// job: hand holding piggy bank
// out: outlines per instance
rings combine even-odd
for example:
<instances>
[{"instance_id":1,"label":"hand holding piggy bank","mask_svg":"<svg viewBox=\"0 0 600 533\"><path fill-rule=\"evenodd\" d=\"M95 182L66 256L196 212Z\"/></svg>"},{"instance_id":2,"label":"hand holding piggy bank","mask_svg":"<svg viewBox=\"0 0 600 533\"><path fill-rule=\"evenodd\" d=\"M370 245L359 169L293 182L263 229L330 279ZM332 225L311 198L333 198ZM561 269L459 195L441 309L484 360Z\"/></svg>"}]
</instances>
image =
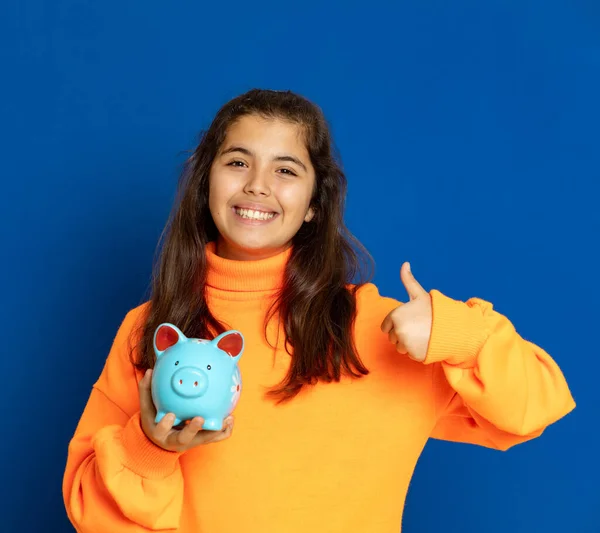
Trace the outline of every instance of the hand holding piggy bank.
<instances>
[{"instance_id":1,"label":"hand holding piggy bank","mask_svg":"<svg viewBox=\"0 0 600 533\"><path fill-rule=\"evenodd\" d=\"M152 375L151 387L152 399L157 411L155 423L159 422L168 413L173 413L176 418L172 426L199 416L205 420L202 429L217 431L223 430L223 420L232 413L238 402L242 387L241 377L238 364L244 348L244 338L240 332L233 330L224 332L211 341L200 339L188 338L173 324L163 323L156 330L154 336L154 349L157 359Z\"/></svg>"}]
</instances>

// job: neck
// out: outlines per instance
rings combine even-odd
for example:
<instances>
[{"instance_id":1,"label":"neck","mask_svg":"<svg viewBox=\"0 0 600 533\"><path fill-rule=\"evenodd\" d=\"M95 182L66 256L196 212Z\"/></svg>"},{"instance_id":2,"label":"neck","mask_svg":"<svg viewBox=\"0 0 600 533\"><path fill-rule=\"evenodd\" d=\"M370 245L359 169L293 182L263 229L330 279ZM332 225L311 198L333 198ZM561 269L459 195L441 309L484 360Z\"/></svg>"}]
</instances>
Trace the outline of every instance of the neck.
<instances>
[{"instance_id":1,"label":"neck","mask_svg":"<svg viewBox=\"0 0 600 533\"><path fill-rule=\"evenodd\" d=\"M265 247L256 249L236 247L232 246L220 237L219 237L215 244L215 254L221 258L236 261L254 261L267 259L280 254L288 250L292 246L291 242L279 247Z\"/></svg>"},{"instance_id":2,"label":"neck","mask_svg":"<svg viewBox=\"0 0 600 533\"><path fill-rule=\"evenodd\" d=\"M214 240L207 243L205 248L208 268L206 282L207 286L219 290L236 293L269 291L282 288L286 265L292 253L291 246L281 252L260 259L246 260L239 260L223 257L217 253L217 244Z\"/></svg>"}]
</instances>

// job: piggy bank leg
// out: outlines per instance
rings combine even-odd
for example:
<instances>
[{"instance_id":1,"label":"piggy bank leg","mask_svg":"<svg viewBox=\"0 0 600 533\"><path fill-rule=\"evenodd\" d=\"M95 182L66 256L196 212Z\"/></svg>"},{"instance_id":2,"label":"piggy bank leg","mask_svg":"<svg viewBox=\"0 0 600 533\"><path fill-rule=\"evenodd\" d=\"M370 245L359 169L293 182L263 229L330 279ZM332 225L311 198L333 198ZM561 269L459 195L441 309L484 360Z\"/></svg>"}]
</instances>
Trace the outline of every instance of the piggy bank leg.
<instances>
[{"instance_id":1,"label":"piggy bank leg","mask_svg":"<svg viewBox=\"0 0 600 533\"><path fill-rule=\"evenodd\" d=\"M221 418L206 418L202 429L207 430L219 431L223 429L223 419Z\"/></svg>"}]
</instances>

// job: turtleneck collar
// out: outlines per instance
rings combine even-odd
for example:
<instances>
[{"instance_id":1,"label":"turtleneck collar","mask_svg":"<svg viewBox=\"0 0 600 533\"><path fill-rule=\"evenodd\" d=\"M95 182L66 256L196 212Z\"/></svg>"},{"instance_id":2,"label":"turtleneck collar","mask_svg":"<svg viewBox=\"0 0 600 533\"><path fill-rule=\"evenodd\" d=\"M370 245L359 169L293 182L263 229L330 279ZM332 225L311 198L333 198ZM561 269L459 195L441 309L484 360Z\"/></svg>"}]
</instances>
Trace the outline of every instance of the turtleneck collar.
<instances>
[{"instance_id":1,"label":"turtleneck collar","mask_svg":"<svg viewBox=\"0 0 600 533\"><path fill-rule=\"evenodd\" d=\"M242 292L259 292L280 289L283 285L285 267L292 251L291 247L269 258L257 260L240 261L222 258L216 254L216 241L210 241L205 247L208 271L207 272L206 284L211 287L227 291Z\"/></svg>"}]
</instances>

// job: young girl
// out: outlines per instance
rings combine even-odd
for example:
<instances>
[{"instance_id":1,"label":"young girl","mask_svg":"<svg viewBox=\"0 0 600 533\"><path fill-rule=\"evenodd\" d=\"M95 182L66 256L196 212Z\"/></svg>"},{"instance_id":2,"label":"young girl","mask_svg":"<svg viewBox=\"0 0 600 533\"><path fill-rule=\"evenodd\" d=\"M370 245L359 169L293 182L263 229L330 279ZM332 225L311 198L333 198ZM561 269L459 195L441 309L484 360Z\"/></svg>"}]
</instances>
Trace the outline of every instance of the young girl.
<instances>
[{"instance_id":1,"label":"young girl","mask_svg":"<svg viewBox=\"0 0 600 533\"><path fill-rule=\"evenodd\" d=\"M429 437L504 449L539 436L547 426L569 413L576 406L559 367L542 348L520 337L509 320L484 300L455 301L436 290L425 291L404 263L400 276L410 298L407 304L379 294L377 287L361 276L362 256L371 259L343 224L346 178L333 157L328 128L319 108L292 92L253 90L227 103L218 113L187 164L149 299L126 314L69 446L62 490L69 519L79 532L138 533L152 531L202 533L259 532L396 533L400 530L405 496L419 456ZM201 417L175 427L169 414L157 424L150 390L154 331L163 321L175 324L188 337L211 339L230 328L241 331L245 338L245 352L239 363L244 385L238 406L221 431L203 430Z\"/></svg>"}]
</instances>

